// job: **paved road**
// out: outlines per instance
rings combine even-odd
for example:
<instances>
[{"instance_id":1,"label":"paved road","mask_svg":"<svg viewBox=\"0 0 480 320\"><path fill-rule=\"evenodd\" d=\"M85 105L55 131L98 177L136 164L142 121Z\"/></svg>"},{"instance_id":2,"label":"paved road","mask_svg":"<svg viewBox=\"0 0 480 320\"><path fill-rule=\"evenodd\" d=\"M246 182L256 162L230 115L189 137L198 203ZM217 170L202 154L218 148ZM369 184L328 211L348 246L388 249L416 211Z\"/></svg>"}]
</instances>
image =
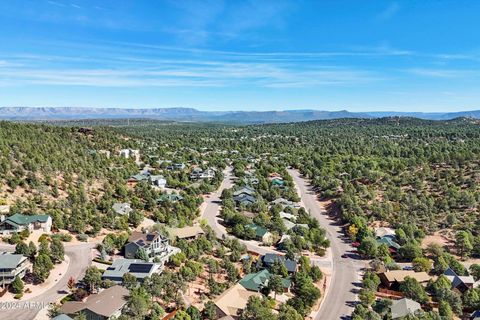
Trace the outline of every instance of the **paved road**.
<instances>
[{"instance_id":1,"label":"paved road","mask_svg":"<svg viewBox=\"0 0 480 320\"><path fill-rule=\"evenodd\" d=\"M228 234L224 226L220 224L221 219L219 216L221 205L221 200L220 198L223 190L230 188L234 185L234 178L231 166L227 167L224 171L224 179L218 189L207 198L205 198L205 203L201 211L201 217L207 220L208 223L212 228L218 238L228 237L233 238L235 237L228 235ZM246 245L248 251L252 251L262 255L269 253L280 253L277 251L268 247L261 246L255 241L247 241L239 239L240 242Z\"/></svg>"},{"instance_id":2,"label":"paved road","mask_svg":"<svg viewBox=\"0 0 480 320\"><path fill-rule=\"evenodd\" d=\"M73 277L78 280L82 278L87 267L91 265L92 260L91 253L91 248L95 247L96 243L83 243L79 244L65 244L65 254L69 257L70 261L67 271L58 281L56 284L45 292L37 296L27 300L21 300L22 303L28 302L37 303L43 303L47 304L55 302L65 296L68 290L67 283L69 278ZM0 319L11 320L9 319L28 320L34 319L40 310L36 308L26 309L20 307L15 310L0 310ZM5 245L0 245L0 251L12 251L14 250L13 246Z\"/></svg>"},{"instance_id":3,"label":"paved road","mask_svg":"<svg viewBox=\"0 0 480 320\"><path fill-rule=\"evenodd\" d=\"M322 227L326 230L329 240L330 238L333 263L332 270L332 277L329 288L327 292L321 307L315 319L320 320L349 319L354 307L360 276L361 269L365 266L364 262L350 258L342 258L342 254L349 253L353 250L349 243L344 241L341 229L336 222L328 217L319 205L316 194L312 189L307 180L303 179L297 170L289 169L288 171L293 179L304 206L319 222Z\"/></svg>"}]
</instances>

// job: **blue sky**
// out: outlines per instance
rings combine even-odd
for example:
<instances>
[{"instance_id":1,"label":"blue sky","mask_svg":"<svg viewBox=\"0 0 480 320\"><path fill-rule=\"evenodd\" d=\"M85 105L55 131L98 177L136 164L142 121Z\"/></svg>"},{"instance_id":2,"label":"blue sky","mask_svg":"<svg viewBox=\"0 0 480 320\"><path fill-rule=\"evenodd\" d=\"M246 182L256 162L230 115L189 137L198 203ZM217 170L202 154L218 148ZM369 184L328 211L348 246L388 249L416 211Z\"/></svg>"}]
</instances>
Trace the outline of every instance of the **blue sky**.
<instances>
[{"instance_id":1,"label":"blue sky","mask_svg":"<svg viewBox=\"0 0 480 320\"><path fill-rule=\"evenodd\" d=\"M0 0L0 106L160 107L192 107L204 110L264 110L305 109L366 111L383 110L406 111L451 111L480 109L480 1L444 0L405 1L367 0L267 1L214 0L210 1L90 0Z\"/></svg>"}]
</instances>

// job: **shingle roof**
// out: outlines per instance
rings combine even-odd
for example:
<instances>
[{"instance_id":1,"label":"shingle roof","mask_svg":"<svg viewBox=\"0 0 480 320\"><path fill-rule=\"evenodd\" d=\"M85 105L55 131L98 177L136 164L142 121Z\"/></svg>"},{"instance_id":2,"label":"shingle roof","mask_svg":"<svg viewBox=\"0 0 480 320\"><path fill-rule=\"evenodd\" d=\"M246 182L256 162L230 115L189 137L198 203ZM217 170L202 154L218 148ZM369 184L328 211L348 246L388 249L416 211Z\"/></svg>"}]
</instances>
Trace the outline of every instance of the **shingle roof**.
<instances>
[{"instance_id":1,"label":"shingle roof","mask_svg":"<svg viewBox=\"0 0 480 320\"><path fill-rule=\"evenodd\" d=\"M21 254L14 254L6 252L4 252L0 254L0 269L12 269L18 266L22 261L27 259L26 257Z\"/></svg>"},{"instance_id":2,"label":"shingle roof","mask_svg":"<svg viewBox=\"0 0 480 320\"><path fill-rule=\"evenodd\" d=\"M61 314L57 316L53 318L51 319L53 320L73 320L72 318L65 314Z\"/></svg>"},{"instance_id":3,"label":"shingle roof","mask_svg":"<svg viewBox=\"0 0 480 320\"><path fill-rule=\"evenodd\" d=\"M384 272L383 274L388 281L391 282L397 281L398 282L403 282L406 277L410 277L415 279L419 282L426 282L432 278L425 272L417 272L409 270L391 270L393 271Z\"/></svg>"},{"instance_id":4,"label":"shingle roof","mask_svg":"<svg viewBox=\"0 0 480 320\"><path fill-rule=\"evenodd\" d=\"M83 310L87 309L97 314L108 318L123 307L127 302L125 298L129 295L128 289L117 285L104 290L97 294L94 294L87 297L85 302L71 301L65 302L60 309L61 312L68 314L73 314Z\"/></svg>"},{"instance_id":5,"label":"shingle roof","mask_svg":"<svg viewBox=\"0 0 480 320\"><path fill-rule=\"evenodd\" d=\"M259 226L253 223L246 225L245 227L253 229L258 237L263 237L269 231L266 228Z\"/></svg>"},{"instance_id":6,"label":"shingle roof","mask_svg":"<svg viewBox=\"0 0 480 320\"><path fill-rule=\"evenodd\" d=\"M261 297L262 295L260 293L246 290L243 286L237 283L237 284L227 290L221 295L216 299L215 305L226 315L237 316L239 310L242 310L246 307L249 297L254 296Z\"/></svg>"},{"instance_id":7,"label":"shingle roof","mask_svg":"<svg viewBox=\"0 0 480 320\"><path fill-rule=\"evenodd\" d=\"M391 307L392 319L395 319L400 318L406 316L410 314L414 314L416 311L421 309L421 307L419 303L415 301L405 298L398 300L393 302L393 303Z\"/></svg>"},{"instance_id":8,"label":"shingle roof","mask_svg":"<svg viewBox=\"0 0 480 320\"><path fill-rule=\"evenodd\" d=\"M284 264L288 271L291 272L296 272L297 268L297 262L294 261L289 259L286 259L285 256L276 254L268 253L261 257L262 262L268 266L272 265L275 261L276 260L277 260Z\"/></svg>"},{"instance_id":9,"label":"shingle roof","mask_svg":"<svg viewBox=\"0 0 480 320\"><path fill-rule=\"evenodd\" d=\"M390 238L391 237L385 236L384 237L377 239L377 243L380 244L385 244L390 248L394 248L398 250L401 246Z\"/></svg>"},{"instance_id":10,"label":"shingle roof","mask_svg":"<svg viewBox=\"0 0 480 320\"><path fill-rule=\"evenodd\" d=\"M456 288L462 284L468 285L472 285L475 284L475 279L471 276L459 276L453 269L449 268L444 272L444 274L452 283L452 288Z\"/></svg>"},{"instance_id":11,"label":"shingle roof","mask_svg":"<svg viewBox=\"0 0 480 320\"><path fill-rule=\"evenodd\" d=\"M247 274L244 278L239 281L242 286L248 290L255 291L260 291L264 287L268 285L268 282L272 275L268 270L264 269L259 272ZM289 288L291 284L291 280L289 279L282 278L282 283L285 288Z\"/></svg>"},{"instance_id":12,"label":"shingle roof","mask_svg":"<svg viewBox=\"0 0 480 320\"><path fill-rule=\"evenodd\" d=\"M18 225L27 225L31 223L37 222L44 223L48 221L49 215L32 215L14 214L6 219L6 221L11 222Z\"/></svg>"}]
</instances>

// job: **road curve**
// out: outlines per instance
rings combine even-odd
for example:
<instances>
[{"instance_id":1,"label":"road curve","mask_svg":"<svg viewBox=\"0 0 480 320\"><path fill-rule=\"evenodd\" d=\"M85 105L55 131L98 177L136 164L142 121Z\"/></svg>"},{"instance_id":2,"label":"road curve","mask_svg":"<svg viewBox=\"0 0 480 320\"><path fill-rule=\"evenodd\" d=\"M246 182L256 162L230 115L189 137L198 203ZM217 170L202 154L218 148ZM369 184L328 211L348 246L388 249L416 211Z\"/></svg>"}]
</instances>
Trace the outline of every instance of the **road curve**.
<instances>
[{"instance_id":1,"label":"road curve","mask_svg":"<svg viewBox=\"0 0 480 320\"><path fill-rule=\"evenodd\" d=\"M40 309L33 307L28 308L26 305L36 305L53 303L65 296L68 290L67 283L69 278L72 277L78 280L82 278L88 266L90 266L92 261L91 253L91 249L95 247L96 243L83 243L79 244L65 244L65 254L69 257L70 261L67 271L57 282L57 283L45 292L37 296L27 300L19 300L20 303L10 310L4 310L4 307L0 311L0 319L10 320L10 319L33 320L39 312ZM7 245L0 245L0 251L13 251L15 247Z\"/></svg>"},{"instance_id":2,"label":"road curve","mask_svg":"<svg viewBox=\"0 0 480 320\"><path fill-rule=\"evenodd\" d=\"M228 234L225 227L220 223L221 219L219 215L221 207L221 195L224 189L229 189L234 185L233 180L234 179L233 172L231 167L227 167L223 172L224 178L219 188L214 192L205 198L205 202L201 210L200 217L206 220L219 239L226 237L235 238ZM256 252L261 255L268 253L279 253L279 252L271 248L258 245L258 242L254 241L247 241L239 239L239 241L245 245L248 251Z\"/></svg>"},{"instance_id":3,"label":"road curve","mask_svg":"<svg viewBox=\"0 0 480 320\"><path fill-rule=\"evenodd\" d=\"M340 227L336 225L336 221L329 218L321 208L318 202L317 195L312 189L308 181L302 178L300 172L292 169L287 170L292 177L300 197L304 206L326 231L331 244L332 258L332 278L320 309L315 318L317 320L349 319L354 307L356 299L357 286L359 281L361 270L364 266L363 262L350 258L342 258L343 255L353 250L349 243L344 241L344 236Z\"/></svg>"}]
</instances>

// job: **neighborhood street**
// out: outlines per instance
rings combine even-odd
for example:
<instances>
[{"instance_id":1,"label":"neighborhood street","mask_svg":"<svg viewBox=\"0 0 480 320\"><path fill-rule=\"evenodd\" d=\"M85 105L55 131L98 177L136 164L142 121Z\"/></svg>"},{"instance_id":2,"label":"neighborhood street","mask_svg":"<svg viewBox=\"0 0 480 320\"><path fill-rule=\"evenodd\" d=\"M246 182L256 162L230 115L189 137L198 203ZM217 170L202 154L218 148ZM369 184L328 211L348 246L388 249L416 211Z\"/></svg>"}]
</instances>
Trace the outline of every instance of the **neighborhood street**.
<instances>
[{"instance_id":1,"label":"neighborhood street","mask_svg":"<svg viewBox=\"0 0 480 320\"><path fill-rule=\"evenodd\" d=\"M353 249L348 242L343 241L344 236L341 229L336 223L336 221L329 218L319 205L317 195L312 189L308 181L302 178L300 172L289 168L288 172L292 176L303 205L319 222L322 227L326 229L327 235L331 243L331 248L333 260L332 277L329 287L320 310L314 319L349 319L354 307L356 296L357 286L360 281L360 276L361 270L364 266L363 262L350 256L345 258L341 256L349 252Z\"/></svg>"},{"instance_id":2,"label":"neighborhood street","mask_svg":"<svg viewBox=\"0 0 480 320\"><path fill-rule=\"evenodd\" d=\"M205 202L202 208L201 213L201 218L206 219L208 223L214 231L217 237L217 238L230 237L234 237L229 236L224 226L220 224L220 220L222 220L218 216L220 212L221 204L221 200L220 198L223 190L233 187L233 176L231 167L227 167L223 172L224 178L218 190L210 194L208 198L205 198ZM246 245L248 251L252 251L257 253L261 255L268 253L278 253L278 252L268 247L261 246L255 241L245 241L239 239L242 243Z\"/></svg>"},{"instance_id":3,"label":"neighborhood street","mask_svg":"<svg viewBox=\"0 0 480 320\"><path fill-rule=\"evenodd\" d=\"M95 247L97 243L81 243L79 244L65 244L65 254L69 257L70 261L66 274L63 275L58 279L56 284L41 294L28 300L15 301L19 303L12 304L12 309L6 311L7 307L0 309L0 319L15 319L30 320L35 319L41 308L34 307L40 305L46 306L51 303L55 302L65 296L68 292L67 283L69 278L72 277L77 280L82 278L85 271L92 261L91 253L91 249ZM0 251L14 251L14 246L3 244L0 247Z\"/></svg>"}]
</instances>

